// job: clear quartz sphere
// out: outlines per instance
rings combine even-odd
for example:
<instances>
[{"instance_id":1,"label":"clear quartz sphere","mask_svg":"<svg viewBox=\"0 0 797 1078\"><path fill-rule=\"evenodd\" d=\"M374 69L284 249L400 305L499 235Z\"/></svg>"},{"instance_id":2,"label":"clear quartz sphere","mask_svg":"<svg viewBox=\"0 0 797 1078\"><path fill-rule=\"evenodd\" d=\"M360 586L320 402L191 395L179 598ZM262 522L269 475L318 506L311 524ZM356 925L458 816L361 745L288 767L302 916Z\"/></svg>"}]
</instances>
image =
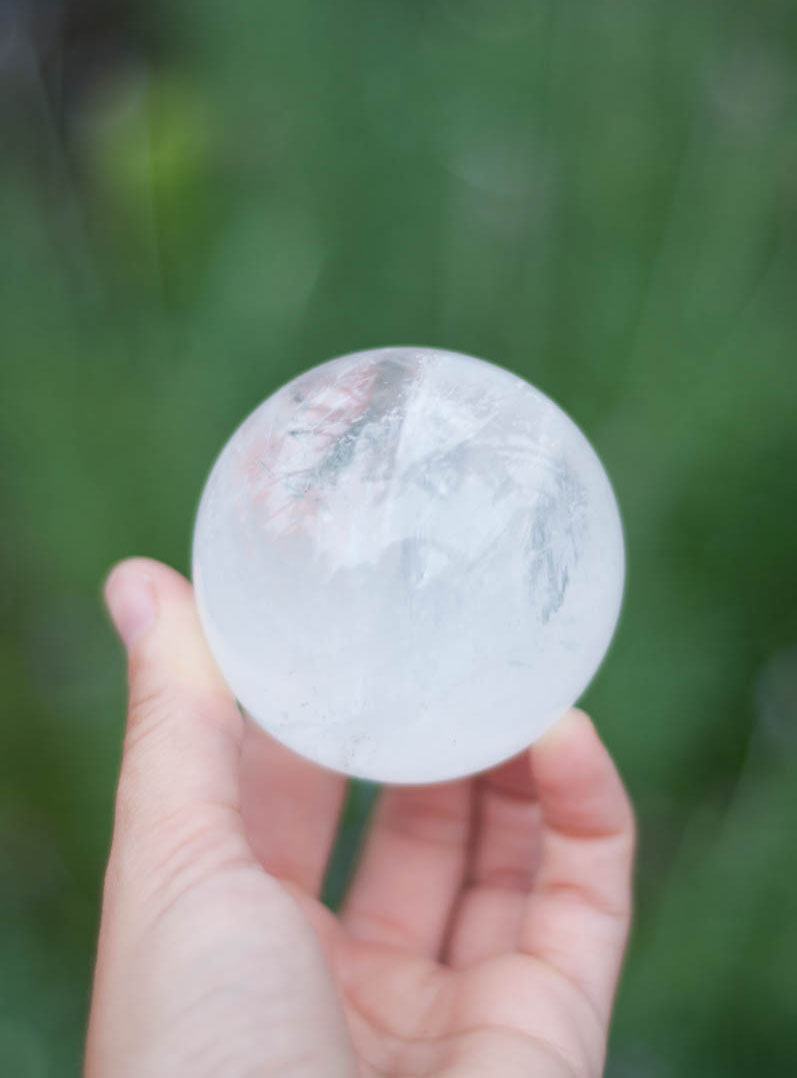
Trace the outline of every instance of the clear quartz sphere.
<instances>
[{"instance_id":1,"label":"clear quartz sphere","mask_svg":"<svg viewBox=\"0 0 797 1078\"><path fill-rule=\"evenodd\" d=\"M194 534L193 573L201 624L216 661L243 708L274 737L305 757L347 774L385 782L412 783L443 781L482 770L519 752L545 731L583 692L606 652L618 618L624 581L624 545L617 505L605 470L584 435L558 406L523 379L480 359L435 349L403 347L361 352L331 360L297 377L263 402L234 433L215 463L201 498Z\"/></svg>"}]
</instances>

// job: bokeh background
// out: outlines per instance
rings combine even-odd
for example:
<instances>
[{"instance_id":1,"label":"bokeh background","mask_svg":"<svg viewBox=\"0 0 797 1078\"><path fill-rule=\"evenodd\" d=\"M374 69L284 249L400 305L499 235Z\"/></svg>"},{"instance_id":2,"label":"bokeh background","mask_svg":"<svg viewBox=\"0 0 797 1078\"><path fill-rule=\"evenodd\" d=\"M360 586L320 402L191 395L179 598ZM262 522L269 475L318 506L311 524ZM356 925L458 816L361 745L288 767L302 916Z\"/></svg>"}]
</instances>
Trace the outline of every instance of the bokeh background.
<instances>
[{"instance_id":1,"label":"bokeh background","mask_svg":"<svg viewBox=\"0 0 797 1078\"><path fill-rule=\"evenodd\" d=\"M335 0L0 0L0 1015L0 1074L21 1078L78 1076L123 710L123 661L99 604L99 582L114 559L140 552L187 569L194 506L214 455L240 420L287 377L338 353L392 343L426 343L481 355L524 375L561 403L593 440L612 476L624 515L630 561L626 607L614 649L586 699L626 777L641 816L637 919L607 1067L611 1078L701 1078L797 1074L797 7L792 0ZM339 893L371 791L356 790L328 892Z\"/></svg>"}]
</instances>

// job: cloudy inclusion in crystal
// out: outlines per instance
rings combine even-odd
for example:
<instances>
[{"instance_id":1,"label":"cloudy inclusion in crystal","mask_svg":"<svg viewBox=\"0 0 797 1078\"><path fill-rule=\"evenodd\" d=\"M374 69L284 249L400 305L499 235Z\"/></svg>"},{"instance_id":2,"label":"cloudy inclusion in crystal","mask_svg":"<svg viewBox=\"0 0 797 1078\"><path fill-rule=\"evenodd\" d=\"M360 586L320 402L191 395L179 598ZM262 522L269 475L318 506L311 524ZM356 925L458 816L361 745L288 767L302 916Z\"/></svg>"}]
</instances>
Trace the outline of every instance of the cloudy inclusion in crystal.
<instances>
[{"instance_id":1,"label":"cloudy inclusion in crystal","mask_svg":"<svg viewBox=\"0 0 797 1078\"><path fill-rule=\"evenodd\" d=\"M314 368L278 390L250 415L221 452L203 492L194 535L194 581L203 629L222 672L246 711L282 743L316 762L353 775L389 782L437 782L482 770L524 749L578 699L604 656L618 618L624 575L623 539L615 497L599 460L582 433L552 401L519 377L479 359L431 349L393 348L347 355Z\"/></svg>"}]
</instances>

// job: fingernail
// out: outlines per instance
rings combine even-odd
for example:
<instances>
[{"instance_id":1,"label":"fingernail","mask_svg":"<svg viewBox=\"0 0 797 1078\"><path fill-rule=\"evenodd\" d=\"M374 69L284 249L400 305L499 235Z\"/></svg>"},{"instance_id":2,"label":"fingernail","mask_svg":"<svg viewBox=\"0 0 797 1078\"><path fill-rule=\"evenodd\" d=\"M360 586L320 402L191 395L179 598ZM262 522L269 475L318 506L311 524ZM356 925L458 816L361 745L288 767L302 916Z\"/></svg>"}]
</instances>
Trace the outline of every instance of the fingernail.
<instances>
[{"instance_id":1,"label":"fingernail","mask_svg":"<svg viewBox=\"0 0 797 1078\"><path fill-rule=\"evenodd\" d=\"M133 644L155 621L157 612L155 594L150 578L144 569L134 563L127 562L114 568L107 579L104 589L105 602L115 627L126 649L130 649Z\"/></svg>"},{"instance_id":2,"label":"fingernail","mask_svg":"<svg viewBox=\"0 0 797 1078\"><path fill-rule=\"evenodd\" d=\"M542 736L538 741L544 741L549 744L564 738L570 737L574 731L584 724L586 717L578 708L571 708L562 715Z\"/></svg>"}]
</instances>

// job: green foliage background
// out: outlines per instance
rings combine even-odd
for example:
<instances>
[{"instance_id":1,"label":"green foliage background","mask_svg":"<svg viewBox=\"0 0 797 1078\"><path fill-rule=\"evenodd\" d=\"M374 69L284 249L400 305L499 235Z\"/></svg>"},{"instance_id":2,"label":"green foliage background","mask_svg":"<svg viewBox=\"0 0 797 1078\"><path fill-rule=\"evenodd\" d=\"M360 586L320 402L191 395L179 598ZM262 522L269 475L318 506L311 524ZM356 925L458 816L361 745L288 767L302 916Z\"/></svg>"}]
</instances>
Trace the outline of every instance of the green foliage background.
<instances>
[{"instance_id":1,"label":"green foliage background","mask_svg":"<svg viewBox=\"0 0 797 1078\"><path fill-rule=\"evenodd\" d=\"M78 1075L102 866L107 844L123 712L123 662L99 605L99 582L114 559L144 552L186 569L193 511L212 458L240 420L287 377L338 353L391 343L427 343L481 355L521 373L561 403L592 439L611 474L624 515L630 563L626 607L614 648L586 700L626 777L641 817L637 923L618 1008L607 1074L616 1078L729 1078L797 1072L797 782L797 6L777 0L425 0L168 0L115 5L111 45L100 35L87 55L30 29L34 4L6 4L0 27L0 731L0 1075L31 1078ZM350 857L368 791L360 791L345 820L342 865Z\"/></svg>"}]
</instances>

